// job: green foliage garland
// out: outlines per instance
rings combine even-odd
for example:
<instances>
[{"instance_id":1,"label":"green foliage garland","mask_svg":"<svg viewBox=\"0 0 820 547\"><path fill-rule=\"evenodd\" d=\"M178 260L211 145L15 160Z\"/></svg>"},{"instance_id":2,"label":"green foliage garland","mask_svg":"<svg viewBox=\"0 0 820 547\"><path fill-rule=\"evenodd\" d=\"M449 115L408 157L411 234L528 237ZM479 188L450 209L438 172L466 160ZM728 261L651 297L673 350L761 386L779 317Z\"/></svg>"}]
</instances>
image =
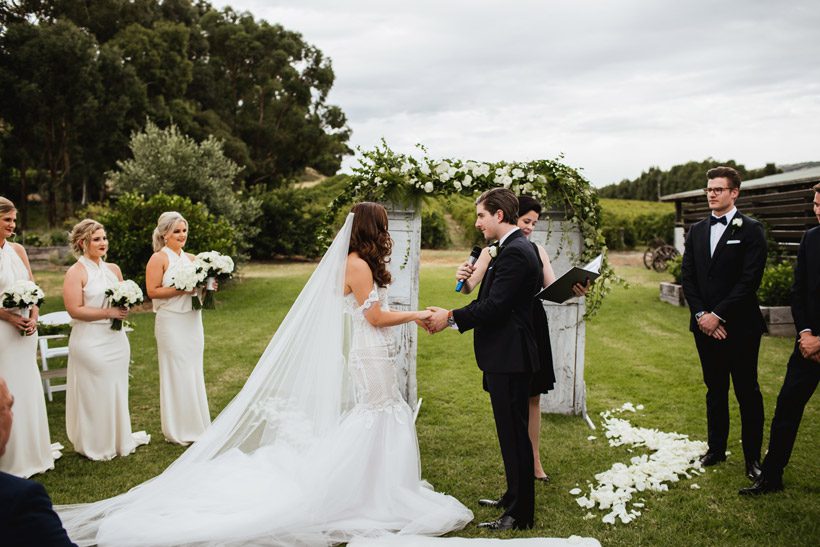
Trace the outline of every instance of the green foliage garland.
<instances>
[{"instance_id":1,"label":"green foliage garland","mask_svg":"<svg viewBox=\"0 0 820 547\"><path fill-rule=\"evenodd\" d=\"M482 162L453 159L434 160L427 156L427 151L422 145L417 146L425 154L421 159L393 152L384 141L371 151L362 151L359 165L354 168L346 190L334 199L326 213L324 236L328 242L333 227L342 212L346 212L352 203L360 201L376 201L418 205L424 197L440 195L445 196L456 194L474 196L486 190L497 187L509 188L517 194L530 195L542 202L563 209L567 221L578 226L582 235L584 250L581 255L573 258L582 263L590 260L600 253L604 255L601 274L586 298L587 316L593 315L599 308L605 296L618 279L607 260L605 238L602 230L601 209L597 194L588 181L576 170L556 160L539 160L528 162Z\"/></svg>"}]
</instances>

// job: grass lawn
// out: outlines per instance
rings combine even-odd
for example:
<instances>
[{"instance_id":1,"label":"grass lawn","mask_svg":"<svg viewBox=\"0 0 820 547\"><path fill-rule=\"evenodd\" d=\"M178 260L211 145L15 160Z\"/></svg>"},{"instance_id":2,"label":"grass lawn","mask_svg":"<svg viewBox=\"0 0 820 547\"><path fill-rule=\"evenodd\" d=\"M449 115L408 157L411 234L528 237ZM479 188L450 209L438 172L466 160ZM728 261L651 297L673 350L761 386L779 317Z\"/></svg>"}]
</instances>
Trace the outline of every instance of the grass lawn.
<instances>
[{"instance_id":1,"label":"grass lawn","mask_svg":"<svg viewBox=\"0 0 820 547\"><path fill-rule=\"evenodd\" d=\"M759 499L740 498L735 491L749 483L744 476L737 407L733 399L729 460L699 477L671 485L669 493L647 494L643 515L629 525L607 525L600 522L601 512L588 521L568 491L576 486L584 488L594 475L641 452L609 447L600 429L593 433L580 417L544 415L541 445L545 468L554 480L549 485L536 484L536 528L530 531L505 533L500 537L562 536L578 535L596 537L605 545L815 545L820 534L820 493L817 452L820 435L820 407L816 398L808 404L792 460L785 473L786 491ZM686 311L658 301L658 282L669 277L631 266L616 266L617 272L630 282L630 288L616 288L587 328L586 378L589 413L598 424L598 413L628 402L645 404L645 410L626 417L635 425L688 434L695 439L705 439L705 392ZM495 518L497 512L477 506L476 499L501 494L503 474L488 398L481 388L481 377L472 356L472 336L446 332L436 336L420 335L418 361L419 396L425 400L417 423L424 476L439 490L451 493L474 510L477 521ZM151 432L152 442L127 458L94 463L74 454L64 432L64 393L58 393L48 407L52 438L67 447L55 470L35 478L46 486L56 503L77 503L115 495L157 474L184 450L163 441L159 423L158 378L152 313L133 314L136 330L130 335L132 354L130 401L133 429ZM205 313L206 349L206 382L213 417L239 389L312 270L312 263L247 266L243 278L219 295L220 310ZM425 253L421 274L421 303L454 307L469 300L452 291L452 273L464 252ZM768 428L791 348L790 340L765 337L761 348L760 375ZM60 273L38 271L37 278L50 295L59 294ZM458 535L473 537L491 536L471 525ZM63 308L57 297L47 299L45 312Z\"/></svg>"}]
</instances>

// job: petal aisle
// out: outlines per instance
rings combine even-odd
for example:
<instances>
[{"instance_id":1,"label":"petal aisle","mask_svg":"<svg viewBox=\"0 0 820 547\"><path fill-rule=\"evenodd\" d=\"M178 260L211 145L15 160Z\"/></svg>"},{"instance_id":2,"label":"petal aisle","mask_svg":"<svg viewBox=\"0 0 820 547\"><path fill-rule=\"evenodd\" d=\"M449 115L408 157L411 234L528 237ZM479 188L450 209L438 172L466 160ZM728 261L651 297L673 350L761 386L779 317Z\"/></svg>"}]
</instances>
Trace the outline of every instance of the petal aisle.
<instances>
[{"instance_id":1,"label":"petal aisle","mask_svg":"<svg viewBox=\"0 0 820 547\"><path fill-rule=\"evenodd\" d=\"M680 477L691 478L704 472L698 457L706 451L707 443L700 441L692 441L685 435L644 428L634 427L628 420L616 416L628 412L635 413L645 407L627 402L622 407L601 413L605 433L611 446L645 447L655 452L649 455L645 454L631 458L629 464L615 463L609 470L595 475L597 486L589 485L589 495L576 498L577 505L586 509L593 509L597 505L600 510L610 510L602 519L603 523L614 524L618 518L623 523L628 523L640 516L645 500L632 501L635 495L645 491L662 492L668 490L668 484L680 481ZM573 496L583 493L579 487L568 492ZM695 484L691 484L692 489L700 488ZM590 518L590 512L584 518Z\"/></svg>"}]
</instances>

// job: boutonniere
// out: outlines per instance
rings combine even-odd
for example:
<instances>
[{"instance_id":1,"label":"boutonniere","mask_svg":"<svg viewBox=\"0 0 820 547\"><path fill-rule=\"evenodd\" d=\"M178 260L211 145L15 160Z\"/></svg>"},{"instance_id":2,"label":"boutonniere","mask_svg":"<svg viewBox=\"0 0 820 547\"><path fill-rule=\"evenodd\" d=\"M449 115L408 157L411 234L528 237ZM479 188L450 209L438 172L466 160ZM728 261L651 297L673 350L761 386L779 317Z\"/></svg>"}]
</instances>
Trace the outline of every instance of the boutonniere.
<instances>
[{"instance_id":1,"label":"boutonniere","mask_svg":"<svg viewBox=\"0 0 820 547\"><path fill-rule=\"evenodd\" d=\"M499 245L496 243L492 243L488 248L488 252L492 259L494 259L497 257L499 249Z\"/></svg>"},{"instance_id":2,"label":"boutonniere","mask_svg":"<svg viewBox=\"0 0 820 547\"><path fill-rule=\"evenodd\" d=\"M743 219L739 217L735 217L732 221L731 224L735 229L739 229L743 224Z\"/></svg>"}]
</instances>

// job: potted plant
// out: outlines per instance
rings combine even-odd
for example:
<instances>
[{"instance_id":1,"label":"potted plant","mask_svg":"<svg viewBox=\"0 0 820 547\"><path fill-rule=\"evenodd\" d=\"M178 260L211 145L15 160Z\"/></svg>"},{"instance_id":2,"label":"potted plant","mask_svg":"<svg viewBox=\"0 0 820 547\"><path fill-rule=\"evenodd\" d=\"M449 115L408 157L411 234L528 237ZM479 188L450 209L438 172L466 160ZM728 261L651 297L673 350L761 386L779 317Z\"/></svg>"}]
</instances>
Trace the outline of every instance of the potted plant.
<instances>
[{"instance_id":1,"label":"potted plant","mask_svg":"<svg viewBox=\"0 0 820 547\"><path fill-rule=\"evenodd\" d=\"M790 291L793 280L793 263L786 261L778 263L768 264L765 269L760 286L757 293L761 306L760 307L767 325L769 334L773 336L795 336L796 332L790 306Z\"/></svg>"},{"instance_id":2,"label":"potted plant","mask_svg":"<svg viewBox=\"0 0 820 547\"><path fill-rule=\"evenodd\" d=\"M687 306L681 281L682 255L678 255L668 261L668 271L672 276L675 282L660 282L660 300L678 306Z\"/></svg>"}]
</instances>

